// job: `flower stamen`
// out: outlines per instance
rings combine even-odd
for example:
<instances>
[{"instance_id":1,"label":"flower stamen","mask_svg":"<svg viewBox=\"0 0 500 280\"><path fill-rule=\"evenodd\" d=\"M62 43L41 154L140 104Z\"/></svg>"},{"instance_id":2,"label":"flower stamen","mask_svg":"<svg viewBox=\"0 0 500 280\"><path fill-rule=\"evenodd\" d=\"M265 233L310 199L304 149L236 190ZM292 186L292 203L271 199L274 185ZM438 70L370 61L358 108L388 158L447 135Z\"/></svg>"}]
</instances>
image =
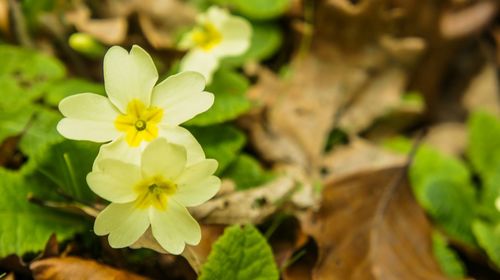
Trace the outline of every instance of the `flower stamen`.
<instances>
[{"instance_id":1,"label":"flower stamen","mask_svg":"<svg viewBox=\"0 0 500 280\"><path fill-rule=\"evenodd\" d=\"M116 118L114 123L117 130L124 132L126 136L125 138L130 147L137 147L144 141L151 141L158 137L158 125L163 117L163 110L157 107L147 107L139 100L135 99L130 101L127 107L127 113L124 115L120 115Z\"/></svg>"}]
</instances>

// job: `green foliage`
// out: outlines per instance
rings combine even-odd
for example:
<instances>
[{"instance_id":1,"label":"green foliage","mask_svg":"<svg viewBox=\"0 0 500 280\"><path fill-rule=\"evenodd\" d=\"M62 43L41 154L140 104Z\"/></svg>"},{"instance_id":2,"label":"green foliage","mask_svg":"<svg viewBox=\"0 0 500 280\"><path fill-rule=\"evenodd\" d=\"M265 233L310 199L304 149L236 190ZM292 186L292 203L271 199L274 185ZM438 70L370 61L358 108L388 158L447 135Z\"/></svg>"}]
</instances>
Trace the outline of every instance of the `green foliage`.
<instances>
[{"instance_id":1,"label":"green foliage","mask_svg":"<svg viewBox=\"0 0 500 280\"><path fill-rule=\"evenodd\" d=\"M246 95L249 85L249 83L245 77L233 71L226 69L221 69L215 73L212 83L207 87L207 91L214 93L215 97L215 101L212 107L208 111L201 114L186 123L188 125L205 126L225 122L236 118L251 108L251 104Z\"/></svg>"},{"instance_id":2,"label":"green foliage","mask_svg":"<svg viewBox=\"0 0 500 280\"><path fill-rule=\"evenodd\" d=\"M88 228L88 222L65 213L38 206L28 201L28 194L45 201L61 201L62 197L56 191L60 191L81 200L90 200L94 198L86 184L85 176L91 168L93 160L97 152L97 145L83 142L66 141L56 132L56 124L62 117L54 108L60 99L77 91L96 91L103 90L93 84L80 80L63 80L66 71L63 65L56 59L33 51L6 45L0 45L0 59L2 63L0 70L0 86L2 90L2 97L0 101L0 144L8 137L18 136L17 147L22 154L28 157L28 161L16 171L9 171L0 166L0 218L2 222L0 226L0 257L10 254L22 255L29 251L36 251L42 249L51 234L55 232L60 240L71 237L75 233Z\"/></svg>"},{"instance_id":3,"label":"green foliage","mask_svg":"<svg viewBox=\"0 0 500 280\"><path fill-rule=\"evenodd\" d=\"M65 140L63 142L53 145L46 149L39 152L33 159L37 167L28 177L39 185L51 186L53 189L57 188L63 191L67 194L80 200L89 201L94 200L95 197L86 184L86 175L91 171L94 160L98 152L99 144L90 142Z\"/></svg>"},{"instance_id":4,"label":"green foliage","mask_svg":"<svg viewBox=\"0 0 500 280\"><path fill-rule=\"evenodd\" d=\"M265 20L269 19L276 18L283 15L289 8L291 4L292 0L254 0L250 1L246 0L212 0L212 2L216 4L228 6L232 8L237 12L251 19L260 20Z\"/></svg>"},{"instance_id":5,"label":"green foliage","mask_svg":"<svg viewBox=\"0 0 500 280\"><path fill-rule=\"evenodd\" d=\"M464 278L466 275L466 269L465 265L455 251L448 247L448 243L442 235L436 232L434 232L432 236L432 243L433 253L441 269L448 277L456 279L457 278Z\"/></svg>"},{"instance_id":6,"label":"green foliage","mask_svg":"<svg viewBox=\"0 0 500 280\"><path fill-rule=\"evenodd\" d=\"M6 45L0 45L0 61L2 61L2 67L0 67L0 88L2 88L2 97L0 100L0 110L8 108L14 108L31 102L40 98L47 87L54 81L61 78L65 75L65 68L59 61L53 58L33 51Z\"/></svg>"},{"instance_id":7,"label":"green foliage","mask_svg":"<svg viewBox=\"0 0 500 280\"><path fill-rule=\"evenodd\" d=\"M500 137L500 121L495 117L483 112L475 112L468 121L469 133L469 143L467 153L469 159L475 171L485 180L488 176L490 172L495 171L496 167L500 165L500 145L498 145Z\"/></svg>"},{"instance_id":8,"label":"green foliage","mask_svg":"<svg viewBox=\"0 0 500 280\"><path fill-rule=\"evenodd\" d=\"M87 222L81 219L32 204L27 199L29 193L33 193L38 196L42 195L47 192L42 186L36 185L29 181L18 173L14 173L0 168L0 221L1 219L0 228L0 258L4 257L10 254L15 254L22 255L26 252L31 252L43 249L46 242L52 233L56 233L60 240L71 237L75 233L83 230L87 228Z\"/></svg>"},{"instance_id":9,"label":"green foliage","mask_svg":"<svg viewBox=\"0 0 500 280\"><path fill-rule=\"evenodd\" d=\"M257 160L251 156L246 154L240 154L237 158L226 170L222 176L232 179L235 183L238 190L243 190L259 186L273 179L275 177L272 173L265 171Z\"/></svg>"},{"instance_id":10,"label":"green foliage","mask_svg":"<svg viewBox=\"0 0 500 280\"><path fill-rule=\"evenodd\" d=\"M494 225L478 220L473 223L473 230L479 244L481 248L483 248L492 262L500 269L500 222Z\"/></svg>"},{"instance_id":11,"label":"green foliage","mask_svg":"<svg viewBox=\"0 0 500 280\"><path fill-rule=\"evenodd\" d=\"M470 245L474 245L475 241L471 229L471 224L476 214L475 205L475 190L470 181L470 175L465 165L459 160L452 157L443 155L436 151L426 147L422 147L417 153L410 171L410 178L415 196L419 202L434 219L441 226L454 238Z\"/></svg>"},{"instance_id":12,"label":"green foliage","mask_svg":"<svg viewBox=\"0 0 500 280\"><path fill-rule=\"evenodd\" d=\"M71 79L66 79L58 81L51 85L50 88L45 96L45 102L52 106L58 106L58 103L64 98L73 94L89 92L104 95L105 93L104 86L101 84L94 83L86 80L73 78Z\"/></svg>"},{"instance_id":13,"label":"green foliage","mask_svg":"<svg viewBox=\"0 0 500 280\"><path fill-rule=\"evenodd\" d=\"M235 160L239 152L245 144L246 140L244 134L240 131L232 126L228 125L214 125L216 126L204 127L190 127L189 129L202 146L206 154L207 158L215 158L220 163L216 174L221 174L226 169L229 164Z\"/></svg>"},{"instance_id":14,"label":"green foliage","mask_svg":"<svg viewBox=\"0 0 500 280\"><path fill-rule=\"evenodd\" d=\"M228 66L237 67L243 65L249 61L260 61L271 57L280 47L282 43L283 37L281 30L276 24L270 23L254 23L252 25L252 35L249 49L241 55L237 56L224 58L221 63Z\"/></svg>"},{"instance_id":15,"label":"green foliage","mask_svg":"<svg viewBox=\"0 0 500 280\"><path fill-rule=\"evenodd\" d=\"M226 229L223 235L214 245L212 251L202 269L199 280L233 279L244 280L270 280L279 279L279 273L273 257L272 251L266 240L254 226L248 225L241 227L237 224Z\"/></svg>"}]
</instances>

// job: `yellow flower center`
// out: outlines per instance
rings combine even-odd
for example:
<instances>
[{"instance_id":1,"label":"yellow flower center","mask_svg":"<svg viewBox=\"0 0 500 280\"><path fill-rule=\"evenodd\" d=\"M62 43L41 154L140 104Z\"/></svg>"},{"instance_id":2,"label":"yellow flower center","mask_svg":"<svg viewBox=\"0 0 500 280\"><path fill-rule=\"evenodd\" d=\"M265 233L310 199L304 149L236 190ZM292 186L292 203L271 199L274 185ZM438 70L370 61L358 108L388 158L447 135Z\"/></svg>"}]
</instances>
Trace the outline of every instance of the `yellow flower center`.
<instances>
[{"instance_id":1,"label":"yellow flower center","mask_svg":"<svg viewBox=\"0 0 500 280\"><path fill-rule=\"evenodd\" d=\"M206 51L209 51L217 45L222 41L222 35L212 23L207 22L202 25L195 28L192 32L192 39L195 44L199 47Z\"/></svg>"},{"instance_id":2,"label":"yellow flower center","mask_svg":"<svg viewBox=\"0 0 500 280\"><path fill-rule=\"evenodd\" d=\"M134 99L127 104L127 110L125 115L119 115L115 120L114 124L117 130L124 132L126 135L126 140L129 145L133 147L136 147L140 145L142 141L150 141L158 137L158 125L163 117L163 110L157 107L151 107L147 108L141 101Z\"/></svg>"},{"instance_id":3,"label":"yellow flower center","mask_svg":"<svg viewBox=\"0 0 500 280\"><path fill-rule=\"evenodd\" d=\"M160 210L165 210L168 202L168 197L174 194L177 189L177 185L174 183L161 177L156 177L143 181L134 187L134 191L139 195L135 203L135 206L140 209L145 209L152 206Z\"/></svg>"}]
</instances>

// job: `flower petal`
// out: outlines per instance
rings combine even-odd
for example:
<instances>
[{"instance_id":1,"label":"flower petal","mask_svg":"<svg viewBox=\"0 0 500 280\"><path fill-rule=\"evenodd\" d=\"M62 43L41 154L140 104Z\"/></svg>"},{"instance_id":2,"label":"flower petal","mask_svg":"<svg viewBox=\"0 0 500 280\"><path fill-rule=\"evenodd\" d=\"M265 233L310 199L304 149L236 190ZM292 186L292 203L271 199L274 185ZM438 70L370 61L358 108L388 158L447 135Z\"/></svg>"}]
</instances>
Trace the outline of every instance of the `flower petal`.
<instances>
[{"instance_id":1,"label":"flower petal","mask_svg":"<svg viewBox=\"0 0 500 280\"><path fill-rule=\"evenodd\" d=\"M218 162L213 159L206 159L187 167L181 174L177 179L176 183L180 185L184 185L197 183L201 180L205 179L211 175L213 175L216 170L218 166Z\"/></svg>"},{"instance_id":2,"label":"flower petal","mask_svg":"<svg viewBox=\"0 0 500 280\"><path fill-rule=\"evenodd\" d=\"M218 57L232 56L239 55L243 53L249 48L252 31L251 25L244 19L239 17L231 16L225 20L221 27L220 31L222 35L222 39L221 43L216 46L212 51L213 54Z\"/></svg>"},{"instance_id":3,"label":"flower petal","mask_svg":"<svg viewBox=\"0 0 500 280\"><path fill-rule=\"evenodd\" d=\"M195 49L195 50L188 52L183 58L180 63L180 72L189 71L194 71L199 73L203 75L208 84L210 83L212 78L213 74L218 67L219 63L218 59L211 53L200 50Z\"/></svg>"},{"instance_id":4,"label":"flower petal","mask_svg":"<svg viewBox=\"0 0 500 280\"><path fill-rule=\"evenodd\" d=\"M176 103L181 102L191 95L195 95L201 93L205 86L205 79L199 72L187 71L170 76L153 88L151 104L162 108L167 108Z\"/></svg>"},{"instance_id":5,"label":"flower petal","mask_svg":"<svg viewBox=\"0 0 500 280\"><path fill-rule=\"evenodd\" d=\"M62 119L58 124L57 129L61 135L67 138L75 140L87 140L97 142L105 142L110 141L118 137L120 133L116 129L113 122L119 114L107 97L91 93L83 93L70 96L62 100L59 104L59 109L66 118Z\"/></svg>"},{"instance_id":6,"label":"flower petal","mask_svg":"<svg viewBox=\"0 0 500 280\"><path fill-rule=\"evenodd\" d=\"M162 123L169 126L176 126L181 124L191 119L197 115L206 111L213 105L214 101L214 95L209 92L202 92L195 94L191 94L187 96L182 100L178 100L174 103L169 106L164 108L165 110L165 117Z\"/></svg>"},{"instance_id":7,"label":"flower petal","mask_svg":"<svg viewBox=\"0 0 500 280\"><path fill-rule=\"evenodd\" d=\"M109 233L108 239L112 248L120 248L130 246L141 237L150 225L148 213L147 209L142 210L135 207L133 202L124 204L112 203L105 208L102 212L100 212L96 218L94 226L94 230L97 235L105 235Z\"/></svg>"},{"instance_id":8,"label":"flower petal","mask_svg":"<svg viewBox=\"0 0 500 280\"><path fill-rule=\"evenodd\" d=\"M185 185L179 185L177 191L172 198L174 199L183 205L190 207L197 206L205 202L214 196L218 192L220 188L221 182L219 178L215 176L209 176L211 177L206 177L200 181Z\"/></svg>"},{"instance_id":9,"label":"flower petal","mask_svg":"<svg viewBox=\"0 0 500 280\"><path fill-rule=\"evenodd\" d=\"M187 209L174 200L169 198L167 209L164 211L160 211L154 208L151 209L150 215L152 231L155 238L165 250L173 254L180 254L184 251L185 243L192 245L198 244L201 239L201 230L199 225L195 219L190 214Z\"/></svg>"},{"instance_id":10,"label":"flower petal","mask_svg":"<svg viewBox=\"0 0 500 280\"><path fill-rule=\"evenodd\" d=\"M190 165L205 159L205 154L201 146L195 137L186 129L182 127L177 126L175 127L162 127L160 130L160 137L164 137L171 143L177 144L185 147L187 154L187 165Z\"/></svg>"},{"instance_id":11,"label":"flower petal","mask_svg":"<svg viewBox=\"0 0 500 280\"><path fill-rule=\"evenodd\" d=\"M148 178L160 175L169 180L175 181L175 180L185 168L187 156L186 153L186 149L182 146L170 143L164 138L158 138L150 143L144 150L141 159L141 164L142 172L145 178Z\"/></svg>"},{"instance_id":12,"label":"flower petal","mask_svg":"<svg viewBox=\"0 0 500 280\"><path fill-rule=\"evenodd\" d=\"M105 144L100 147L99 152L94 162L92 171L101 171L100 167L98 163L106 159L113 159L117 160L134 165L140 166L141 155L142 151L147 144L145 141L142 146L136 147L130 147L127 143L124 136L118 138L110 143Z\"/></svg>"},{"instance_id":13,"label":"flower petal","mask_svg":"<svg viewBox=\"0 0 500 280\"><path fill-rule=\"evenodd\" d=\"M134 186L142 179L140 167L120 161L111 159L103 160L97 163L99 166L100 172L92 172L87 175L87 183L94 193L107 200L117 203L125 203L133 201L137 198L137 194L133 190Z\"/></svg>"},{"instance_id":14,"label":"flower petal","mask_svg":"<svg viewBox=\"0 0 500 280\"><path fill-rule=\"evenodd\" d=\"M158 74L155 66L149 54L140 47L134 44L129 54L125 49L115 46L109 49L104 58L104 76L106 92L110 99L121 112L126 113L126 109L129 102L136 98L149 107L152 90L158 79Z\"/></svg>"}]
</instances>

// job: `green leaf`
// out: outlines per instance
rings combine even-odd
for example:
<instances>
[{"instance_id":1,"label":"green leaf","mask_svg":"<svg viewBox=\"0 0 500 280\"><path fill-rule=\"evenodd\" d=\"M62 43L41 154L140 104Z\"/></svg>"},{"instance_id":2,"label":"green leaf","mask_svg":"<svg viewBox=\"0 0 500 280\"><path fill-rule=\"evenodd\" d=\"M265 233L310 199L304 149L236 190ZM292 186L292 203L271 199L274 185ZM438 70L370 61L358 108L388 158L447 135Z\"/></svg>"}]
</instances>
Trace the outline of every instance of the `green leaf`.
<instances>
[{"instance_id":1,"label":"green leaf","mask_svg":"<svg viewBox=\"0 0 500 280\"><path fill-rule=\"evenodd\" d=\"M467 153L468 157L474 168L481 176L483 180L486 180L488 173L493 171L500 163L500 145L498 145L500 137L500 120L490 114L483 112L477 112L472 114L468 122L469 132L469 143Z\"/></svg>"},{"instance_id":2,"label":"green leaf","mask_svg":"<svg viewBox=\"0 0 500 280\"><path fill-rule=\"evenodd\" d=\"M245 136L242 132L230 125L214 125L216 126L204 127L190 127L188 128L197 139L205 151L207 158L215 158L220 163L216 174L221 174L231 162L235 160L239 152L245 144L246 141Z\"/></svg>"},{"instance_id":3,"label":"green leaf","mask_svg":"<svg viewBox=\"0 0 500 280\"><path fill-rule=\"evenodd\" d=\"M480 247L484 249L491 261L495 264L498 269L500 269L500 223L495 224L497 225L492 225L479 220L478 220L473 223L473 231L476 237Z\"/></svg>"},{"instance_id":4,"label":"green leaf","mask_svg":"<svg viewBox=\"0 0 500 280\"><path fill-rule=\"evenodd\" d=\"M279 273L273 257L272 251L266 240L259 232L256 228L251 225L247 225L242 228L237 224L226 229L223 235L215 243L211 252L206 262L202 268L199 280L231 279L246 280L275 280L279 279Z\"/></svg>"},{"instance_id":5,"label":"green leaf","mask_svg":"<svg viewBox=\"0 0 500 280\"><path fill-rule=\"evenodd\" d=\"M226 170L222 176L232 179L235 183L238 190L243 190L259 186L271 180L275 177L271 172L265 171L257 160L249 155L245 154L241 154Z\"/></svg>"},{"instance_id":6,"label":"green leaf","mask_svg":"<svg viewBox=\"0 0 500 280\"><path fill-rule=\"evenodd\" d=\"M2 99L0 99L0 108L5 107L17 106L34 101L40 98L46 88L54 81L64 77L66 71L63 64L55 58L34 51L7 45L0 45L0 61L2 61L2 67L0 67L0 88L2 88Z\"/></svg>"},{"instance_id":7,"label":"green leaf","mask_svg":"<svg viewBox=\"0 0 500 280\"><path fill-rule=\"evenodd\" d=\"M0 258L4 257L10 254L22 255L27 252L35 252L43 249L46 242L52 233L56 233L59 240L67 239L77 232L82 231L88 228L88 222L76 217L58 212L32 204L27 199L29 193L33 193L38 196L43 194L43 190L24 179L19 173L15 173L0 168L0 221Z\"/></svg>"},{"instance_id":8,"label":"green leaf","mask_svg":"<svg viewBox=\"0 0 500 280\"><path fill-rule=\"evenodd\" d=\"M221 63L227 66L238 67L243 65L249 61L260 61L271 57L280 47L282 43L283 37L281 30L275 23L252 23L252 35L249 49L241 55L237 56L224 58Z\"/></svg>"},{"instance_id":9,"label":"green leaf","mask_svg":"<svg viewBox=\"0 0 500 280\"><path fill-rule=\"evenodd\" d=\"M495 169L491 169L488 176L484 182L481 190L480 197L479 209L481 216L485 217L488 221L500 222L500 213L495 205L496 198L500 197L500 164L498 164Z\"/></svg>"},{"instance_id":10,"label":"green leaf","mask_svg":"<svg viewBox=\"0 0 500 280\"><path fill-rule=\"evenodd\" d=\"M91 201L95 200L95 195L91 191L86 182L86 176L92 170L92 166L99 149L99 144L85 141L76 141L66 140L40 151L37 155L33 157L33 163L36 167L28 177L36 184L39 185L51 186L54 191L57 188L74 197L80 200Z\"/></svg>"},{"instance_id":11,"label":"green leaf","mask_svg":"<svg viewBox=\"0 0 500 280\"><path fill-rule=\"evenodd\" d=\"M291 5L292 0L251 0L253 1L245 0L211 0L215 3L221 5L227 5L234 9L236 12L241 14L251 19L260 20L265 20L274 18L278 17L282 15L288 10Z\"/></svg>"},{"instance_id":12,"label":"green leaf","mask_svg":"<svg viewBox=\"0 0 500 280\"><path fill-rule=\"evenodd\" d=\"M247 99L246 95L249 85L249 83L245 77L233 71L226 69L221 69L215 73L212 83L207 87L207 91L212 92L215 96L215 100L213 106L208 111L201 114L186 123L186 125L204 126L221 123L234 119L249 110L251 106L251 102Z\"/></svg>"},{"instance_id":13,"label":"green leaf","mask_svg":"<svg viewBox=\"0 0 500 280\"><path fill-rule=\"evenodd\" d=\"M100 84L81 79L64 79L54 83L47 89L47 93L44 99L47 104L54 106L58 106L59 102L65 97L79 93L83 93L87 92L92 93L103 95L105 94L104 85Z\"/></svg>"},{"instance_id":14,"label":"green leaf","mask_svg":"<svg viewBox=\"0 0 500 280\"><path fill-rule=\"evenodd\" d=\"M459 160L449 156L444 155L432 149L423 146L417 153L410 170L410 178L413 190L417 200L422 206L432 217L438 225L444 228L446 232L453 238L472 246L476 244L471 229L471 224L477 212L476 205L476 197L475 188L471 185L469 172L463 163Z\"/></svg>"},{"instance_id":15,"label":"green leaf","mask_svg":"<svg viewBox=\"0 0 500 280\"><path fill-rule=\"evenodd\" d=\"M460 258L456 252L452 249L448 247L448 243L442 235L436 232L434 232L432 236L432 241L433 253L441 269L446 275L451 278L464 278L466 275L466 269L465 265Z\"/></svg>"},{"instance_id":16,"label":"green leaf","mask_svg":"<svg viewBox=\"0 0 500 280\"><path fill-rule=\"evenodd\" d=\"M26 130L21 139L19 146L21 151L26 155L30 156L35 154L49 145L55 143L62 141L63 137L56 131L56 126L61 117L59 113L36 106L34 114Z\"/></svg>"},{"instance_id":17,"label":"green leaf","mask_svg":"<svg viewBox=\"0 0 500 280\"><path fill-rule=\"evenodd\" d=\"M18 135L26 128L33 114L34 106L22 106L6 108L0 108L0 143L4 141L8 137Z\"/></svg>"}]
</instances>

